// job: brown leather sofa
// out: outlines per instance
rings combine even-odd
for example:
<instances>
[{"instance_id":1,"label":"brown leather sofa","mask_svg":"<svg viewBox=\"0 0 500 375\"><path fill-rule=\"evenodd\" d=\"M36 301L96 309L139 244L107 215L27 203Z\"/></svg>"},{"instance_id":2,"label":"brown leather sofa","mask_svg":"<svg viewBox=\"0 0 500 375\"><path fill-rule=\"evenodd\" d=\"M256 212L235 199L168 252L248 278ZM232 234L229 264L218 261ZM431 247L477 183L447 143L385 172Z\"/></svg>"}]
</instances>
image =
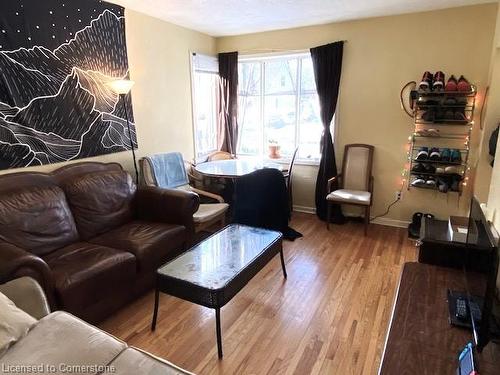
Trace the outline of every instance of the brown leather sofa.
<instances>
[{"instance_id":1,"label":"brown leather sofa","mask_svg":"<svg viewBox=\"0 0 500 375\"><path fill-rule=\"evenodd\" d=\"M137 188L129 174L118 164L84 162L65 166L51 173L22 172L0 176L0 282L23 276L32 276L42 285L53 307L68 311L87 321L97 322L130 300L152 287L155 279L155 270L162 264L184 251L194 235L193 213L199 208L199 197L191 192L144 187Z\"/></svg>"}]
</instances>

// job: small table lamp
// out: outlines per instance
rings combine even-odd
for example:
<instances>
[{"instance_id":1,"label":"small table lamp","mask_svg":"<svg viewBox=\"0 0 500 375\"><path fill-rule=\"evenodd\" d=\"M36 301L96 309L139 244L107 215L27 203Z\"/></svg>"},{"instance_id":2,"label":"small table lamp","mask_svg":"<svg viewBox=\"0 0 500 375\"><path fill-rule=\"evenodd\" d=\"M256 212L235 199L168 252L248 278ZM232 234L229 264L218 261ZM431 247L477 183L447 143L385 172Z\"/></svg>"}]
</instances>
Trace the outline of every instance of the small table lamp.
<instances>
[{"instance_id":1,"label":"small table lamp","mask_svg":"<svg viewBox=\"0 0 500 375\"><path fill-rule=\"evenodd\" d=\"M129 136L131 149L132 153L136 177L136 184L139 185L139 175L137 165L136 158L130 124L127 108L125 100L126 95L128 95L135 82L130 80L122 79L112 81L107 84L115 93L119 94L120 98L122 101L127 123L128 132Z\"/></svg>"}]
</instances>

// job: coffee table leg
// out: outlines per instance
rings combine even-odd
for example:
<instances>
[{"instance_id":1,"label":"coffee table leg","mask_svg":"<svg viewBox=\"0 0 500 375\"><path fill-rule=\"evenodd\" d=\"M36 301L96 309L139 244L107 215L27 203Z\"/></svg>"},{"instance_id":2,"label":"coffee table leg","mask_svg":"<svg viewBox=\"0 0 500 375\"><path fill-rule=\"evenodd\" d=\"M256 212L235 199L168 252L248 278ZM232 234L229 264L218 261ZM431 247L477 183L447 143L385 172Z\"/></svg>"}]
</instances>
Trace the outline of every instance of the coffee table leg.
<instances>
[{"instance_id":1,"label":"coffee table leg","mask_svg":"<svg viewBox=\"0 0 500 375\"><path fill-rule=\"evenodd\" d=\"M285 279L287 278L287 274L285 264L283 250L283 248L281 248L280 251L281 264L282 266L283 275Z\"/></svg>"},{"instance_id":2,"label":"coffee table leg","mask_svg":"<svg viewBox=\"0 0 500 375\"><path fill-rule=\"evenodd\" d=\"M158 311L159 303L159 290L157 286L155 289L155 300L154 307L153 318L151 328L152 331L155 331L157 320Z\"/></svg>"},{"instance_id":3,"label":"coffee table leg","mask_svg":"<svg viewBox=\"0 0 500 375\"><path fill-rule=\"evenodd\" d=\"M216 326L217 344L218 354L218 358L221 359L223 358L222 345L221 327L220 318L220 308L216 308L215 310L216 314Z\"/></svg>"}]
</instances>

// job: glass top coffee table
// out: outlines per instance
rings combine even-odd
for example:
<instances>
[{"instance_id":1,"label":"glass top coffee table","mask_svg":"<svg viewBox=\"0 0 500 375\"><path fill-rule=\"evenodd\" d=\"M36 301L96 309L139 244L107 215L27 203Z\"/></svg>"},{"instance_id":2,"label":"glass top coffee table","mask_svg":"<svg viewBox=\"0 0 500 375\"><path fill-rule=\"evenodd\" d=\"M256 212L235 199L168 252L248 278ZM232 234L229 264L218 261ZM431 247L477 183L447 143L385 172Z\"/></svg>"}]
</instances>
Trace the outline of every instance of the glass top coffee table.
<instances>
[{"instance_id":1,"label":"glass top coffee table","mask_svg":"<svg viewBox=\"0 0 500 375\"><path fill-rule=\"evenodd\" d=\"M220 318L220 309L236 295L276 254L280 252L282 271L285 278L287 277L282 248L282 234L278 232L236 224L232 224L217 232L179 256L158 269L153 318L151 330L155 330L157 321L159 298L159 291L206 307L215 309L216 317L216 329L218 353L219 358L223 357Z\"/></svg>"}]
</instances>

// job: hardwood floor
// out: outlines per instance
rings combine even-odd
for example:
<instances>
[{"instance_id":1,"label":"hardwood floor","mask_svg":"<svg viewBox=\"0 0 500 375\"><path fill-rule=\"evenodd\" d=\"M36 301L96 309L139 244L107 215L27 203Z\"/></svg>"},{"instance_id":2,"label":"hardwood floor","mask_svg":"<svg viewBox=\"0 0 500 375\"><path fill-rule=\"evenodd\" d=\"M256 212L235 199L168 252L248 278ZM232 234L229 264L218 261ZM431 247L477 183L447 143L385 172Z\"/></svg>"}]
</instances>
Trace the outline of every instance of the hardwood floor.
<instances>
[{"instance_id":1,"label":"hardwood floor","mask_svg":"<svg viewBox=\"0 0 500 375\"><path fill-rule=\"evenodd\" d=\"M416 254L414 244L407 239L406 230L370 224L369 236L363 236L363 223L351 223L341 226L333 225L328 233L325 224L312 215L293 213L292 227L303 234L304 238L292 242L284 241L284 248L288 274L286 282L282 276L278 255L221 311L224 357L220 362L217 358L214 311L167 295L161 295L158 325L154 334L150 329L154 295L150 292L100 325L103 329L135 346L153 353L197 374L377 374L402 263L415 260Z\"/></svg>"}]
</instances>

